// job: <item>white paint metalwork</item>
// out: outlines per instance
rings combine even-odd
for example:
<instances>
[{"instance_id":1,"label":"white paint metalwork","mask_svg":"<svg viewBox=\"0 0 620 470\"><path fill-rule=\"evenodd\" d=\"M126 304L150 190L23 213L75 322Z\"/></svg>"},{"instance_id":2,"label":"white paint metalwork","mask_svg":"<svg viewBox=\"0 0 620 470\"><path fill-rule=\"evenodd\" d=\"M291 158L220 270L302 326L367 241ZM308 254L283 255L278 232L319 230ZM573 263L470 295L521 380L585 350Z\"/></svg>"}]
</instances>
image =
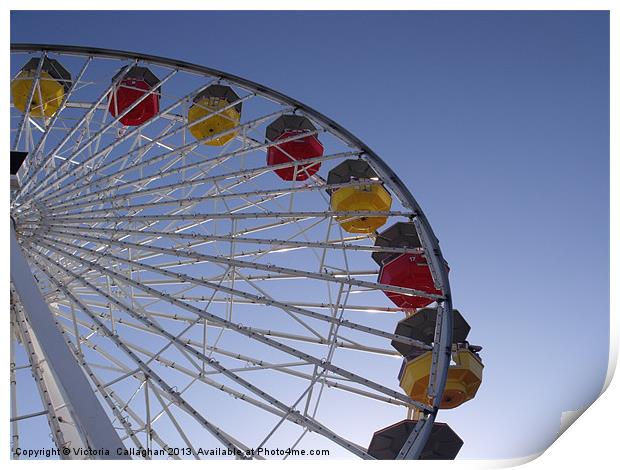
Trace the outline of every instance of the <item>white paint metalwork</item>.
<instances>
[{"instance_id":1,"label":"white paint metalwork","mask_svg":"<svg viewBox=\"0 0 620 470\"><path fill-rule=\"evenodd\" d=\"M397 458L417 459L430 433L445 384L451 340L451 299L447 271L438 243L421 209L399 178L375 153L341 126L296 100L245 79L185 62L131 53L79 47L17 44L12 46L14 73L31 57L57 58L75 76L56 114L46 120L12 110L13 148L29 153L13 185L11 215L15 228L15 253L24 252L29 264L16 268L14 306L12 314L11 421L14 449L24 441L19 423L45 416L61 448L71 432L61 414L80 406L66 397L80 394L80 402L97 403L103 414L96 421L113 425L112 435L136 457L151 459L155 450L165 450L170 458L205 458L200 448L219 445L231 450L236 458L264 458L247 452L255 446L326 446L334 455L372 458L365 450L374 430L389 424L396 411L421 417ZM306 171L297 161L266 166L265 152L298 136L271 142L264 139L265 127L279 116L292 113L309 118L316 128L301 135L316 135L326 148L323 155L303 162L321 165L321 171L302 181L282 181L272 170L292 168L298 176ZM379 177L368 184L382 184L395 201L390 211L334 211L330 206L328 193L354 183L326 184L328 169L349 158L366 159ZM240 99L199 119L201 123L237 105L243 105L242 121L235 125L236 137L221 147L210 147L192 137L186 115L194 97L213 83L233 87ZM119 120L139 103L111 118L107 110L111 92L133 65L148 67L160 78L160 111L151 119L135 127L123 127ZM370 256L375 251L394 254L425 253L439 295L377 283L378 268ZM430 391L433 406L418 403L396 389L400 356L389 344L394 339L433 351ZM427 344L393 333L397 322L404 317L383 292L420 295L435 303L439 310L434 342ZM383 215L389 222L414 221L422 243L422 249L374 247L375 234L346 234L338 221ZM24 348L42 389L43 411L19 413L15 355ZM37 280L27 292L38 295L52 330L30 320L33 303L20 301L25 291L24 272ZM65 345L61 363L89 378L77 385L58 372L58 356L43 345L52 340ZM91 435L86 426L73 429L72 440L92 447ZM368 413L368 427L349 401ZM34 81L40 78L41 60Z\"/></svg>"}]
</instances>

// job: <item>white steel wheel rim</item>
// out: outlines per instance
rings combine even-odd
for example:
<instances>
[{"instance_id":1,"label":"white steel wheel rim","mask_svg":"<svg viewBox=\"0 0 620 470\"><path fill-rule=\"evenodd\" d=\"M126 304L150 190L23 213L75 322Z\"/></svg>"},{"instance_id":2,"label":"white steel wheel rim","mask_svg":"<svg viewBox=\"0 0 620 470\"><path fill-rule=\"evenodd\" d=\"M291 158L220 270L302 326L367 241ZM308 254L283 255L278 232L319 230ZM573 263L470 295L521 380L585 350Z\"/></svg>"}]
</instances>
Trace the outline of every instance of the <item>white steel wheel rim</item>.
<instances>
[{"instance_id":1,"label":"white steel wheel rim","mask_svg":"<svg viewBox=\"0 0 620 470\"><path fill-rule=\"evenodd\" d=\"M30 152L20 172L21 188L13 198L11 212L20 244L63 332L99 394L113 397L103 401L126 446L141 450L177 447L190 449L182 458L205 457L197 454L197 447L249 449L258 446L281 448L325 447L335 455L369 458L365 448L377 426L356 434L364 421L337 403L365 403L379 414L386 408L418 409L424 412L415 440L417 456L430 432L445 385L451 340L451 303L448 277L439 246L423 212L403 183L375 153L337 124L299 102L247 80L193 64L138 54L75 46L12 45L16 71L31 57L54 57L71 69L73 81L59 112L45 119L23 114L12 107L11 132L12 150ZM444 294L436 299L440 312L433 349L434 364L430 381L435 406L420 405L405 395L395 381L401 357L389 345L400 313L381 291L413 292L376 283L377 266L370 259L373 239L344 232L335 218L352 215L330 211L325 176L329 169L348 158L361 158L369 163L394 198L390 212L363 214L389 216L381 231L397 221L414 221L436 284ZM264 128L275 118L291 112L311 119L325 148L319 173L305 181L282 181L265 164ZM236 90L244 107L238 137L221 147L201 146L189 133L185 117L193 95L210 83L226 84ZM152 68L161 81L160 113L141 127L124 127L106 111L113 73L136 64ZM243 422L262 425L261 431L249 432ZM381 371L391 362L391 383ZM13 323L17 325L22 314L17 307ZM16 337L29 334L17 328Z\"/></svg>"}]
</instances>

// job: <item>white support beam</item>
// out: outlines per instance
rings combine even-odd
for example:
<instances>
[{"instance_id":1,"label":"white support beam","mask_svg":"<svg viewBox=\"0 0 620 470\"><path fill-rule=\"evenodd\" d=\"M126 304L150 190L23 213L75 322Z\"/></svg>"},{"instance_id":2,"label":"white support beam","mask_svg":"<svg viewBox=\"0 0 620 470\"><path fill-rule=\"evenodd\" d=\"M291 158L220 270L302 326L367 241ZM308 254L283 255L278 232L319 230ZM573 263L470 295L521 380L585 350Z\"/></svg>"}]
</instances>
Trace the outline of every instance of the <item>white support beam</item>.
<instances>
[{"instance_id":1,"label":"white support beam","mask_svg":"<svg viewBox=\"0 0 620 470\"><path fill-rule=\"evenodd\" d=\"M88 381L58 329L47 304L44 300L18 243L14 229L11 227L11 279L24 309L24 313L40 346L52 376L58 385L64 401L70 409L72 419L88 447L94 450L107 449L110 455L101 455L96 457L103 459L118 459L117 449L125 449L123 444L94 393Z\"/></svg>"}]
</instances>

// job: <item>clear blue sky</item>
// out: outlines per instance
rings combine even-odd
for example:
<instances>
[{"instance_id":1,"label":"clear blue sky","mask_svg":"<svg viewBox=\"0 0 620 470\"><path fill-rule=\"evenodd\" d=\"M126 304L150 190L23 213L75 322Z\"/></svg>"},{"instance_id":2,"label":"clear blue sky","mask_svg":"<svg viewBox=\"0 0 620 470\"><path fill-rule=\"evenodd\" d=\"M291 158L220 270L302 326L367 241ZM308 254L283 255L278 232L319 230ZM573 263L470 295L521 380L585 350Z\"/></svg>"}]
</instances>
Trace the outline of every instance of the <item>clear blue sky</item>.
<instances>
[{"instance_id":1,"label":"clear blue sky","mask_svg":"<svg viewBox=\"0 0 620 470\"><path fill-rule=\"evenodd\" d=\"M388 13L340 12L12 12L11 41L86 45L127 50L177 58L225 70L282 91L323 112L360 137L397 171L425 209L450 264L454 302L472 325L471 341L484 346L485 379L476 399L455 410L442 412L439 420L447 422L466 440L460 458L518 457L542 450L555 438L562 411L583 406L597 398L607 368L609 324L609 15L603 12L392 12Z\"/></svg>"}]
</instances>

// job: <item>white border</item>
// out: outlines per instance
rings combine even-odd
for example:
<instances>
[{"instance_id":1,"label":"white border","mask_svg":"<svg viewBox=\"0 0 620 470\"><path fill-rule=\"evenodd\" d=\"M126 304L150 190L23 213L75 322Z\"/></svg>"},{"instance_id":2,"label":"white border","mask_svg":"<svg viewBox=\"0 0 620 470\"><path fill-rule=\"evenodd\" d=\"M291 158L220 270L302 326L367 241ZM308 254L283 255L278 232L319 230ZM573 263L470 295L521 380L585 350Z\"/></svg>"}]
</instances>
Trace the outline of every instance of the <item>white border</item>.
<instances>
[{"instance_id":1,"label":"white border","mask_svg":"<svg viewBox=\"0 0 620 470\"><path fill-rule=\"evenodd\" d=\"M528 468L545 468L558 465L566 468L589 467L609 468L616 459L617 431L620 387L618 379L611 381L616 367L618 351L618 297L612 288L610 294L611 315L610 320L610 354L604 394L538 459L536 455L520 459L500 460L443 462L415 462L416 468L502 468L527 463ZM572 0L558 1L542 0L468 1L404 1L384 0L380 2L358 0L354 5L357 10L610 10L611 41L610 56L611 61L610 100L611 104L610 129L619 129L618 85L620 81L619 64L618 32L620 9L614 7L617 2ZM201 9L224 10L307 10L350 10L350 2L330 0L263 0L259 3L246 0L206 1L186 0L150 0L141 2L151 10L196 10ZM42 1L27 0L15 1L3 2L0 12L0 36L5 47L3 75L0 82L0 92L4 103L10 103L8 69L10 34L10 9L23 10L74 10L77 2L69 0ZM618 133L611 133L610 187L611 191L610 218L610 286L618 286L618 254L617 241L620 236L617 216L620 212L618 181L620 169L618 153ZM1 408L0 421L5 423L0 434L5 447L4 458L8 460L8 444L10 440L8 390L5 386L0 393L0 401L6 405ZM126 10L127 1L109 0L104 2L79 3L81 10ZM2 341L2 368L4 377L8 377L8 340ZM8 257L9 241L8 219L1 235L3 251ZM10 149L9 133L0 133L0 148ZM370 462L340 461L338 465L352 466L374 465ZM9 207L8 190L0 191L1 207ZM9 291L6 287L2 290L0 304L9 305ZM1 274L0 285L9 286L9 273L6 268ZM296 466L316 466L317 461L295 462ZM279 462L255 462L251 465L287 465ZM1 113L5 130L8 126L9 112ZM381 465L413 465L406 462L381 462ZM32 461L13 462L12 465L38 465ZM237 465L237 462L218 461L217 466ZM8 158L3 158L4 174L8 174ZM149 465L164 466L168 462L150 462ZM138 2L133 2L130 9L140 9ZM89 465L103 465L103 462L89 462ZM133 465L145 465L136 461Z\"/></svg>"}]
</instances>

